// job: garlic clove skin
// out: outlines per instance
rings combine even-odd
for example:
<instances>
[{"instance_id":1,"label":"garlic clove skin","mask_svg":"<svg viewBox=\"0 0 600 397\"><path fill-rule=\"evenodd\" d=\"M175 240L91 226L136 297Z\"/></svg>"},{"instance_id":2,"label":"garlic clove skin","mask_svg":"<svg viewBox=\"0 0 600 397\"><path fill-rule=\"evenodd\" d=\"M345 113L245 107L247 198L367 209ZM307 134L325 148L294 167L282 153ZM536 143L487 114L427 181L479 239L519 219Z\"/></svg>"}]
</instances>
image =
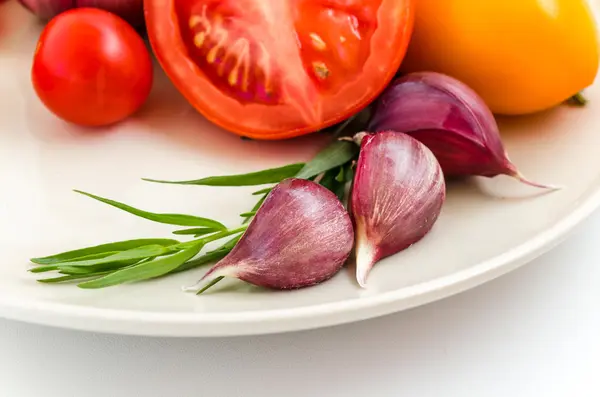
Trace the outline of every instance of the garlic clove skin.
<instances>
[{"instance_id":1,"label":"garlic clove skin","mask_svg":"<svg viewBox=\"0 0 600 397\"><path fill-rule=\"evenodd\" d=\"M294 289L306 287L320 283L332 277L341 269L351 252L354 241L354 234L352 222L348 213L336 196L329 190L309 180L290 178L279 183L270 193L250 224L241 239L230 253L207 272L198 284L185 290L190 291L199 291L219 277L234 277L258 286L274 289Z\"/></svg>"},{"instance_id":2,"label":"garlic clove skin","mask_svg":"<svg viewBox=\"0 0 600 397\"><path fill-rule=\"evenodd\" d=\"M65 11L77 8L87 8L85 7L98 8L110 12L122 18L126 21L135 29L141 32L145 25L143 0L128 0L124 1L116 0L80 0L76 1L70 0L19 0L22 6L31 12L42 21L46 22Z\"/></svg>"},{"instance_id":3,"label":"garlic clove skin","mask_svg":"<svg viewBox=\"0 0 600 397\"><path fill-rule=\"evenodd\" d=\"M366 287L368 274L377 261L401 251L420 240L431 230L439 216L446 196L446 185L440 165L431 151L417 140L405 134L389 131L374 134L362 134L361 151L358 160L350 198L351 213L355 224L356 246L356 278L360 286Z\"/></svg>"},{"instance_id":4,"label":"garlic clove skin","mask_svg":"<svg viewBox=\"0 0 600 397\"><path fill-rule=\"evenodd\" d=\"M513 177L526 184L540 188L559 189L555 186L541 184L527 180L509 159L503 146L498 126L492 113L479 95L465 84L449 76L433 72L419 72L406 75L394 81L381 96L376 105L374 115L369 125L369 131L380 131L391 130L408 134L422 142L434 153L447 177L477 176L492 177L499 175L507 175Z\"/></svg>"}]
</instances>

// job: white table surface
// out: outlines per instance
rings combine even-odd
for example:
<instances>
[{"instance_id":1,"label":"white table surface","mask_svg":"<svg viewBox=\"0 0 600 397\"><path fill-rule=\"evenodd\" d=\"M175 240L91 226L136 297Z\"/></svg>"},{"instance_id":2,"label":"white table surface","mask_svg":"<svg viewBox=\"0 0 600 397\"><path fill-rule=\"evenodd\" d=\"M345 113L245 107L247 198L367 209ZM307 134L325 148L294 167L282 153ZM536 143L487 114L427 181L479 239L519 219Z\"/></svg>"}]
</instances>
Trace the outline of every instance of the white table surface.
<instances>
[{"instance_id":1,"label":"white table surface","mask_svg":"<svg viewBox=\"0 0 600 397\"><path fill-rule=\"evenodd\" d=\"M504 397L583 397L600 396L600 214L596 214L580 226L568 240L550 253L514 272L478 288L439 302L398 314L365 322L306 332L256 337L209 339L174 339L129 337L78 332L0 320L0 397L58 396L117 397L242 396L317 396Z\"/></svg>"}]
</instances>

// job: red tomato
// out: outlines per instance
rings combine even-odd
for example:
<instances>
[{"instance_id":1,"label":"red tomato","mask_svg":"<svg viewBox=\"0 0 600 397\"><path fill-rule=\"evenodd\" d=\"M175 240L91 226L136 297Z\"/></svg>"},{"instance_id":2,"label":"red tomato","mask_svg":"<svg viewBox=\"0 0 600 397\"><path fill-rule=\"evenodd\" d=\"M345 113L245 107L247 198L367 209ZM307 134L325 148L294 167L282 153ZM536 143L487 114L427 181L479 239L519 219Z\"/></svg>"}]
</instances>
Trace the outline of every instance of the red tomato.
<instances>
[{"instance_id":1,"label":"red tomato","mask_svg":"<svg viewBox=\"0 0 600 397\"><path fill-rule=\"evenodd\" d=\"M146 0L145 5L146 25L153 50L164 70L178 89L198 111L213 122L237 134L258 139L282 139L309 133L343 120L366 106L380 93L396 72L404 56L413 26L414 0Z\"/></svg>"},{"instance_id":2,"label":"red tomato","mask_svg":"<svg viewBox=\"0 0 600 397\"><path fill-rule=\"evenodd\" d=\"M108 125L124 119L139 109L149 95L152 83L152 64L150 56L141 38L130 25L115 15L103 10L88 8L80 8L65 12L52 19L42 32L36 49L32 70L32 80L36 93L48 109L64 120L81 125L92 126Z\"/></svg>"}]
</instances>

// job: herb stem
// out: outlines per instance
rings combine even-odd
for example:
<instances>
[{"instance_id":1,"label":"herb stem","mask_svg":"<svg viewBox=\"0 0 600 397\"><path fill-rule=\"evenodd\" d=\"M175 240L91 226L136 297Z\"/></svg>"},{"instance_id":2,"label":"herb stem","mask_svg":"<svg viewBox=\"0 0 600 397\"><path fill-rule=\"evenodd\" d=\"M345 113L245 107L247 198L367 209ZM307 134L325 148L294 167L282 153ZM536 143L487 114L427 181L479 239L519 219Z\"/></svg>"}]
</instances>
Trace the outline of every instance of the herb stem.
<instances>
[{"instance_id":1,"label":"herb stem","mask_svg":"<svg viewBox=\"0 0 600 397\"><path fill-rule=\"evenodd\" d=\"M199 295L201 294L213 286L224 278L224 276L219 276L212 280L197 292L196 294Z\"/></svg>"},{"instance_id":2,"label":"herb stem","mask_svg":"<svg viewBox=\"0 0 600 397\"><path fill-rule=\"evenodd\" d=\"M332 135L334 139L335 138L339 137L345 130L348 125L356 118L357 114L355 114L348 118L338 126Z\"/></svg>"},{"instance_id":3,"label":"herb stem","mask_svg":"<svg viewBox=\"0 0 600 397\"><path fill-rule=\"evenodd\" d=\"M227 229L210 235L205 237L177 244L171 247L177 251L178 250L186 248L197 245L205 245L211 242L245 231L248 227L248 225L243 225L236 228L231 229Z\"/></svg>"},{"instance_id":4,"label":"herb stem","mask_svg":"<svg viewBox=\"0 0 600 397\"><path fill-rule=\"evenodd\" d=\"M247 228L247 223L251 220L254 215L262 205L266 199L270 192L270 191L265 193L264 194L258 201L255 205L250 212L250 213L254 213L253 215L245 214L240 215L245 218L243 222L243 223Z\"/></svg>"},{"instance_id":5,"label":"herb stem","mask_svg":"<svg viewBox=\"0 0 600 397\"><path fill-rule=\"evenodd\" d=\"M203 238L202 240L204 244L207 244L214 241L236 234L243 232L248 228L248 225L243 225L236 228L223 231Z\"/></svg>"}]
</instances>

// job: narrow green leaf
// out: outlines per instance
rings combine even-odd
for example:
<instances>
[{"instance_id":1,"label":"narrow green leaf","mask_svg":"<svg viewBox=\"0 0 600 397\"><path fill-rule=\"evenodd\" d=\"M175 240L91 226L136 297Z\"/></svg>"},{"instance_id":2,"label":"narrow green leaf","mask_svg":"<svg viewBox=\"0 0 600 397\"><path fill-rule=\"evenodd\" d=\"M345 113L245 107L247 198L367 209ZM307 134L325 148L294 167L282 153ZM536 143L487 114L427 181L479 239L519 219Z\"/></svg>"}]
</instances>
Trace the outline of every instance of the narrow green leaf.
<instances>
[{"instance_id":1,"label":"narrow green leaf","mask_svg":"<svg viewBox=\"0 0 600 397\"><path fill-rule=\"evenodd\" d=\"M141 260L150 257L162 256L173 252L173 248L159 245L149 245L147 246L143 246L120 252L103 258L88 260L66 262L59 264L62 266L93 266L117 262L133 260Z\"/></svg>"},{"instance_id":2,"label":"narrow green leaf","mask_svg":"<svg viewBox=\"0 0 600 397\"><path fill-rule=\"evenodd\" d=\"M173 234L180 235L193 235L197 237L215 232L221 229L209 228L189 228L191 229L186 229L178 230L174 231Z\"/></svg>"},{"instance_id":3,"label":"narrow green leaf","mask_svg":"<svg viewBox=\"0 0 600 397\"><path fill-rule=\"evenodd\" d=\"M347 128L353 121L357 116L359 114L354 114L354 115L350 117L342 122L338 124L333 132L333 137L336 138L344 134Z\"/></svg>"},{"instance_id":4,"label":"narrow green leaf","mask_svg":"<svg viewBox=\"0 0 600 397\"><path fill-rule=\"evenodd\" d=\"M78 260L84 260L102 258L116 253L122 251L142 246L153 245L171 246L180 242L172 239L135 239L99 245L65 252L50 256L29 259L31 262L42 265L56 264Z\"/></svg>"},{"instance_id":5,"label":"narrow green leaf","mask_svg":"<svg viewBox=\"0 0 600 397\"><path fill-rule=\"evenodd\" d=\"M333 169L324 173L324 174L319 183L321 185L329 190L333 191L335 187L336 182L335 177L337 175L337 171Z\"/></svg>"},{"instance_id":6,"label":"narrow green leaf","mask_svg":"<svg viewBox=\"0 0 600 397\"><path fill-rule=\"evenodd\" d=\"M100 252L98 253L81 256L71 259L64 259L57 262L49 262L58 264L64 262L74 260L83 260L94 259L103 258L117 253L121 251L108 251L106 252ZM40 262L38 260L38 258L35 258L31 260L33 263L40 264L45 262Z\"/></svg>"},{"instance_id":7,"label":"narrow green leaf","mask_svg":"<svg viewBox=\"0 0 600 397\"><path fill-rule=\"evenodd\" d=\"M256 213L260 208L266 199L268 195L269 194L266 194L257 202L250 212Z\"/></svg>"},{"instance_id":8,"label":"narrow green leaf","mask_svg":"<svg viewBox=\"0 0 600 397\"><path fill-rule=\"evenodd\" d=\"M336 181L341 183L345 182L345 167L343 166L339 168L339 171L336 177L335 178Z\"/></svg>"},{"instance_id":9,"label":"narrow green leaf","mask_svg":"<svg viewBox=\"0 0 600 397\"><path fill-rule=\"evenodd\" d=\"M224 251L228 252L232 250L242 237L242 233L241 235L236 236L229 240L220 247L214 250L208 252L208 254L220 252Z\"/></svg>"},{"instance_id":10,"label":"narrow green leaf","mask_svg":"<svg viewBox=\"0 0 600 397\"><path fill-rule=\"evenodd\" d=\"M34 273L41 273L46 272L59 270L57 265L43 265L41 266L35 267L31 269L29 269L29 272Z\"/></svg>"},{"instance_id":11,"label":"narrow green leaf","mask_svg":"<svg viewBox=\"0 0 600 397\"><path fill-rule=\"evenodd\" d=\"M359 152L359 148L355 143L344 140L336 140L321 151L298 172L294 177L306 179L319 175L327 171L345 164L355 158Z\"/></svg>"},{"instance_id":12,"label":"narrow green leaf","mask_svg":"<svg viewBox=\"0 0 600 397\"><path fill-rule=\"evenodd\" d=\"M347 182L352 182L354 178L355 171L353 166L351 165L353 164L349 164L346 168L346 172L345 179Z\"/></svg>"},{"instance_id":13,"label":"narrow green leaf","mask_svg":"<svg viewBox=\"0 0 600 397\"><path fill-rule=\"evenodd\" d=\"M268 193L267 193L257 202L250 212L252 213L256 213L260 208L266 199L268 195ZM254 215L250 216L244 218L243 224L245 224L249 222Z\"/></svg>"},{"instance_id":14,"label":"narrow green leaf","mask_svg":"<svg viewBox=\"0 0 600 397\"><path fill-rule=\"evenodd\" d=\"M248 226L244 225L234 229L230 229L222 231L206 236L201 239L184 242L172 247L180 250L186 249L190 247L195 246L199 244L205 245L210 243L224 238L229 236L236 235L245 231Z\"/></svg>"},{"instance_id":15,"label":"narrow green leaf","mask_svg":"<svg viewBox=\"0 0 600 397\"><path fill-rule=\"evenodd\" d=\"M271 188L267 188L256 191L251 194L253 195L262 195L270 193L273 189L272 186Z\"/></svg>"},{"instance_id":16,"label":"narrow green leaf","mask_svg":"<svg viewBox=\"0 0 600 397\"><path fill-rule=\"evenodd\" d=\"M47 284L54 283L58 283L71 281L80 280L99 278L112 272L108 271L107 272L103 272L91 274L79 275L68 275L56 277L41 279L36 280L41 283L45 283Z\"/></svg>"},{"instance_id":17,"label":"narrow green leaf","mask_svg":"<svg viewBox=\"0 0 600 397\"><path fill-rule=\"evenodd\" d=\"M171 271L169 274L179 273L185 271L220 260L228 254L229 250L218 250L211 252L207 253L197 258L182 264L177 268Z\"/></svg>"},{"instance_id":18,"label":"narrow green leaf","mask_svg":"<svg viewBox=\"0 0 600 397\"><path fill-rule=\"evenodd\" d=\"M341 136L349 137L357 133L368 129L368 125L372 117L373 110L371 104L359 112L354 114L354 115L343 121L321 130L319 131L329 135L333 138L337 138Z\"/></svg>"},{"instance_id":19,"label":"narrow green leaf","mask_svg":"<svg viewBox=\"0 0 600 397\"><path fill-rule=\"evenodd\" d=\"M256 213L256 211L250 211L252 212L248 212L240 214L240 216L246 218L254 216Z\"/></svg>"},{"instance_id":20,"label":"narrow green leaf","mask_svg":"<svg viewBox=\"0 0 600 397\"><path fill-rule=\"evenodd\" d=\"M241 231L240 234L232 238L218 248L208 252L201 256L185 263L180 266L169 273L172 274L177 273L185 271L217 261L225 257L235 246L242 236Z\"/></svg>"},{"instance_id":21,"label":"narrow green leaf","mask_svg":"<svg viewBox=\"0 0 600 397\"><path fill-rule=\"evenodd\" d=\"M338 181L334 187L333 192L337 196L339 200L343 203L346 195L346 182L340 183Z\"/></svg>"},{"instance_id":22,"label":"narrow green leaf","mask_svg":"<svg viewBox=\"0 0 600 397\"><path fill-rule=\"evenodd\" d=\"M65 274L71 275L78 274L89 274L108 271L112 271L139 263L141 261L138 259L132 259L134 260L116 262L98 265L84 266L62 265L57 265L57 269L60 273Z\"/></svg>"},{"instance_id":23,"label":"narrow green leaf","mask_svg":"<svg viewBox=\"0 0 600 397\"><path fill-rule=\"evenodd\" d=\"M75 275L92 274L98 272L97 267L93 266L85 267L70 266L66 265L68 266L59 266L57 270L62 274L71 275Z\"/></svg>"},{"instance_id":24,"label":"narrow green leaf","mask_svg":"<svg viewBox=\"0 0 600 397\"><path fill-rule=\"evenodd\" d=\"M277 183L287 178L292 177L303 168L304 163L297 163L275 168L244 174L220 176L213 176L195 180L183 181L170 181L150 179L144 178L143 180L151 182L171 184L188 185L221 186L252 186L273 183Z\"/></svg>"},{"instance_id":25,"label":"narrow green leaf","mask_svg":"<svg viewBox=\"0 0 600 397\"><path fill-rule=\"evenodd\" d=\"M110 199L100 197L92 194L77 190L74 191L94 199L117 208L139 217L160 223L172 225L185 226L202 226L216 228L222 230L227 228L224 225L217 221L211 219L189 215L179 214L163 214L144 211Z\"/></svg>"},{"instance_id":26,"label":"narrow green leaf","mask_svg":"<svg viewBox=\"0 0 600 397\"><path fill-rule=\"evenodd\" d=\"M224 276L219 276L212 280L206 285L197 292L195 293L198 295L202 294L203 293L210 288L216 284L224 278Z\"/></svg>"},{"instance_id":27,"label":"narrow green leaf","mask_svg":"<svg viewBox=\"0 0 600 397\"><path fill-rule=\"evenodd\" d=\"M338 181L339 172L338 169L332 169L325 173L319 183L326 188L331 191L337 196L339 200L343 202L345 195L345 189L346 183L345 181L341 182Z\"/></svg>"},{"instance_id":28,"label":"narrow green leaf","mask_svg":"<svg viewBox=\"0 0 600 397\"><path fill-rule=\"evenodd\" d=\"M161 276L174 270L193 257L201 250L203 244L197 244L184 250L172 255L164 257L116 271L98 279L85 282L78 284L78 287L88 289L102 288L130 282L140 281Z\"/></svg>"}]
</instances>

